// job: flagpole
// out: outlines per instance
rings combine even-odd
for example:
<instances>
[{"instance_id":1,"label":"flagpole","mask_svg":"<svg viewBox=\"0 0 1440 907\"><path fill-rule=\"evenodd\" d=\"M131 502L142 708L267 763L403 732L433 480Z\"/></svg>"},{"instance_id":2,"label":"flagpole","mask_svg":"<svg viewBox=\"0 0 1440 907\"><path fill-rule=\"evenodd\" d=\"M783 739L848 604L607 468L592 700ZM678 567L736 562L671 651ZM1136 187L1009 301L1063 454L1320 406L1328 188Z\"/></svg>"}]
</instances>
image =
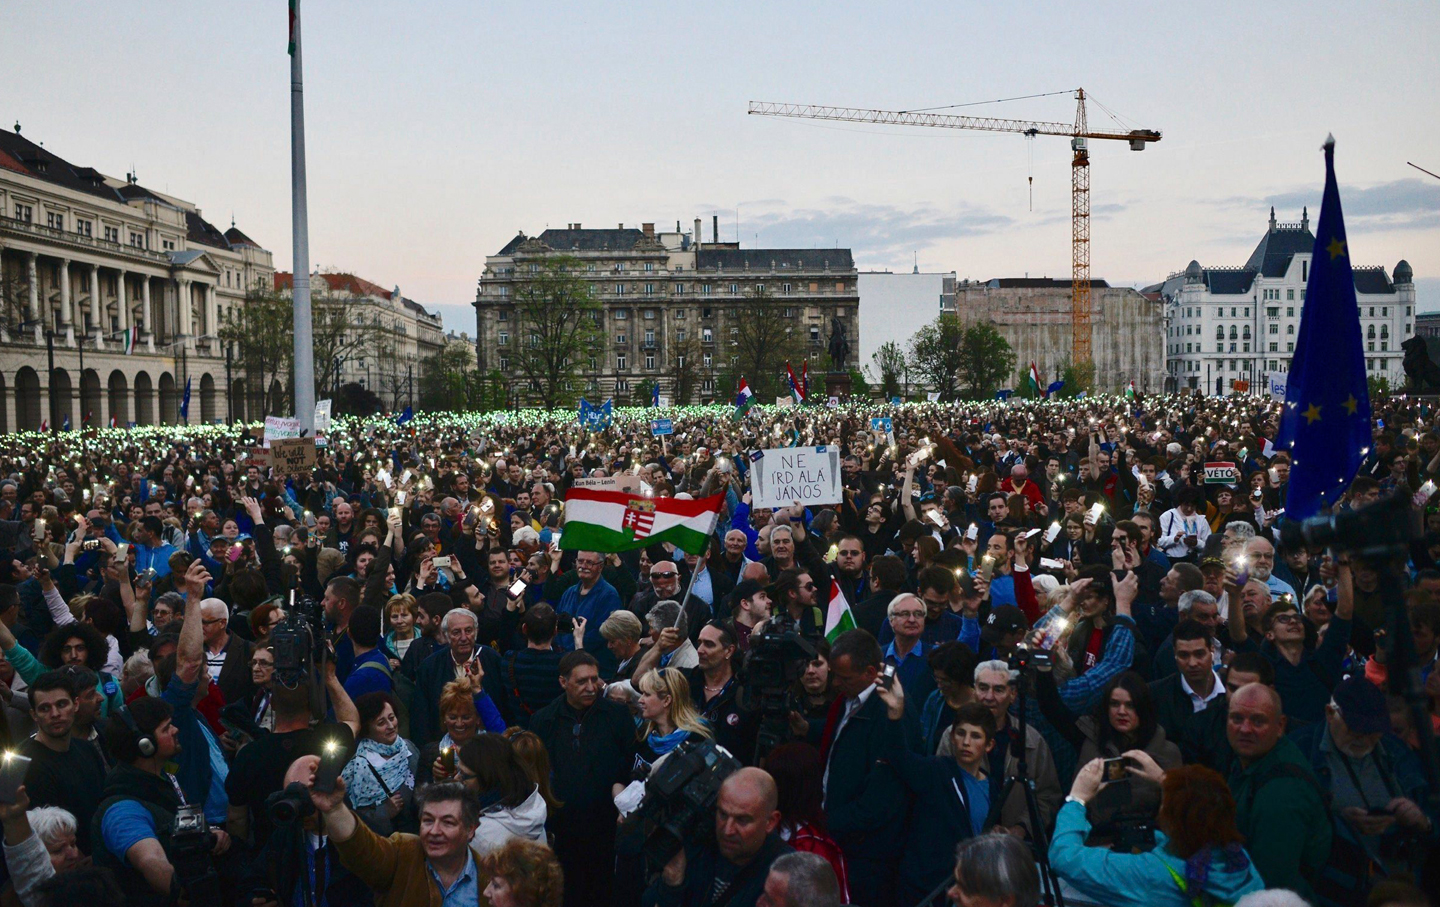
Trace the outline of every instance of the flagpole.
<instances>
[{"instance_id":1,"label":"flagpole","mask_svg":"<svg viewBox=\"0 0 1440 907\"><path fill-rule=\"evenodd\" d=\"M308 246L308 213L307 208L304 127L301 0L290 0L292 15L291 37L293 45L291 53L292 202L293 278L292 282L294 363L293 370L295 413L305 434L314 434L314 382L311 303Z\"/></svg>"}]
</instances>

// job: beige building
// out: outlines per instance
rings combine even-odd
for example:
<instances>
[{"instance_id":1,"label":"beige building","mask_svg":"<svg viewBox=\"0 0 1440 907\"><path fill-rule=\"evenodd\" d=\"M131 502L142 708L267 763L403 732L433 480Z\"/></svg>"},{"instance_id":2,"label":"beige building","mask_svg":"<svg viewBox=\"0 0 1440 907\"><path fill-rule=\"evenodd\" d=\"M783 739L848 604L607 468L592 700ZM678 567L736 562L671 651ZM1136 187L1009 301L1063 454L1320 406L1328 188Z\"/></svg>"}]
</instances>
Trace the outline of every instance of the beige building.
<instances>
[{"instance_id":1,"label":"beige building","mask_svg":"<svg viewBox=\"0 0 1440 907\"><path fill-rule=\"evenodd\" d=\"M233 225L224 232L210 223L192 203L145 188L131 175L122 181L71 163L22 136L18 130L0 133L0 398L0 431L31 430L48 421L54 426L110 423L169 424L178 422L186 381L193 387L188 419L192 423L223 420L231 413L229 388L238 387L239 376L231 373L217 332L232 308L243 301L247 288L270 287L273 273L271 255ZM237 390L234 417L245 415Z\"/></svg>"},{"instance_id":2,"label":"beige building","mask_svg":"<svg viewBox=\"0 0 1440 907\"><path fill-rule=\"evenodd\" d=\"M513 298L516 284L548 255L575 256L603 306L601 326L606 337L603 351L582 367L588 394L628 401L635 392L658 379L661 395L672 398L675 346L698 341L699 361L684 367L696 369L696 399L675 402L707 402L732 398L734 387L719 387L719 376L729 364L729 338L738 331L730 315L736 303L760 290L770 296L800 332L809 355L812 377L829 369L827 350L832 318L838 317L846 328L850 347L848 368L859 367L857 272L849 249L741 249L738 243L700 242L701 222L696 219L693 232L656 232L654 224L610 229L583 228L578 222L530 238L521 232L496 254L487 257L476 295L477 353L481 369L513 376L512 352L518 345Z\"/></svg>"},{"instance_id":3,"label":"beige building","mask_svg":"<svg viewBox=\"0 0 1440 907\"><path fill-rule=\"evenodd\" d=\"M312 308L316 351L315 373L320 389L316 399L337 396L340 384L357 383L376 394L387 410L398 411L414 405L423 361L443 348L446 343L441 316L401 294L399 286L390 290L348 272L316 272L311 278ZM274 276L275 289L288 299L294 282L291 272L278 272Z\"/></svg>"},{"instance_id":4,"label":"beige building","mask_svg":"<svg viewBox=\"0 0 1440 907\"><path fill-rule=\"evenodd\" d=\"M1006 338L1016 356L1016 372L1033 362L1046 382L1056 380L1064 366L1072 361L1072 309L1071 282L1067 279L1033 278L1003 278L982 282L962 281L955 286L953 309L965 323L988 322ZM1162 303L1129 288L1111 287L1104 281L1092 281L1092 357L1096 369L1095 386L1098 391L1117 392L1133 381L1138 392L1161 392L1165 386L1165 326Z\"/></svg>"}]
</instances>

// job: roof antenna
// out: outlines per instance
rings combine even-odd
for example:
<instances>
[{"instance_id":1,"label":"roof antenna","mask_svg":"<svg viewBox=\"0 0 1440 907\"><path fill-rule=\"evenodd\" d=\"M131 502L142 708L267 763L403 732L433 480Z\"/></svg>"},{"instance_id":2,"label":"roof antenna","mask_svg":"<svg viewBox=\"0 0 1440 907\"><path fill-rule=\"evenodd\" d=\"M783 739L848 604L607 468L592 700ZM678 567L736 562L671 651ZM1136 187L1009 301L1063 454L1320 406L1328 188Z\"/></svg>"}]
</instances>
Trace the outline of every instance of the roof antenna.
<instances>
[{"instance_id":1,"label":"roof antenna","mask_svg":"<svg viewBox=\"0 0 1440 907\"><path fill-rule=\"evenodd\" d=\"M14 131L17 135L21 133L21 125L18 118L14 126Z\"/></svg>"},{"instance_id":2,"label":"roof antenna","mask_svg":"<svg viewBox=\"0 0 1440 907\"><path fill-rule=\"evenodd\" d=\"M234 229L236 225L234 213L232 208L231 225L231 229Z\"/></svg>"}]
</instances>

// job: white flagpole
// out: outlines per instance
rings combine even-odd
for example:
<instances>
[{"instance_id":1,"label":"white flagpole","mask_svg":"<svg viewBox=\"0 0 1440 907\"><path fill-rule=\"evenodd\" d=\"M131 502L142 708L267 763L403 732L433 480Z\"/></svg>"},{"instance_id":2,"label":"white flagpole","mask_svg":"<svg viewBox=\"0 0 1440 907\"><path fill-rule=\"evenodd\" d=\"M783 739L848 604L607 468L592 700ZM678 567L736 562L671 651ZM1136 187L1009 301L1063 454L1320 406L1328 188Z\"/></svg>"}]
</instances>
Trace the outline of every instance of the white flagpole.
<instances>
[{"instance_id":1,"label":"white flagpole","mask_svg":"<svg viewBox=\"0 0 1440 907\"><path fill-rule=\"evenodd\" d=\"M308 236L304 127L301 0L292 0L294 13L292 38L294 45L291 64L292 181L293 280L292 291L294 326L294 414L308 435L314 434L314 379Z\"/></svg>"}]
</instances>

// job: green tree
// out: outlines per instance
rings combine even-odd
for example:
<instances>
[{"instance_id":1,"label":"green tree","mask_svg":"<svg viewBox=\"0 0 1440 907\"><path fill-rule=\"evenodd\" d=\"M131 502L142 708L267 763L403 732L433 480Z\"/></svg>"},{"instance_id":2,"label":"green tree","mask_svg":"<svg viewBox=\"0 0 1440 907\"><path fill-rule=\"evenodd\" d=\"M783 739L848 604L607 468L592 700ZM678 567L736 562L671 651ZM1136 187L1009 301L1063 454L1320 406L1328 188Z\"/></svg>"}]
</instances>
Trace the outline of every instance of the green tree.
<instances>
[{"instance_id":1,"label":"green tree","mask_svg":"<svg viewBox=\"0 0 1440 907\"><path fill-rule=\"evenodd\" d=\"M755 290L730 308L728 328L735 330L728 338L731 361L722 371L721 385L716 395L722 400L734 391L740 377L744 377L761 402L772 402L776 396L789 393L784 378L785 362L792 362L798 380L805 349L793 318L785 317L782 306L765 290ZM722 344L717 355L722 355L725 348Z\"/></svg>"},{"instance_id":2,"label":"green tree","mask_svg":"<svg viewBox=\"0 0 1440 907\"><path fill-rule=\"evenodd\" d=\"M940 401L951 402L959 398L959 373L964 363L960 346L966 330L954 314L942 314L932 323L924 326L913 335L909 343L909 358L911 373L938 392Z\"/></svg>"},{"instance_id":3,"label":"green tree","mask_svg":"<svg viewBox=\"0 0 1440 907\"><path fill-rule=\"evenodd\" d=\"M1094 383L1095 367L1093 363L1089 363L1077 366L1067 362L1063 366L1061 370L1061 379L1064 383L1064 387L1055 395L1062 398L1072 398L1082 392L1089 394L1094 391Z\"/></svg>"},{"instance_id":4,"label":"green tree","mask_svg":"<svg viewBox=\"0 0 1440 907\"><path fill-rule=\"evenodd\" d=\"M851 380L851 399L861 401L868 400L871 394L871 387L864 373L859 369L851 369L849 373Z\"/></svg>"},{"instance_id":5,"label":"green tree","mask_svg":"<svg viewBox=\"0 0 1440 907\"><path fill-rule=\"evenodd\" d=\"M478 384L474 347L467 343L449 343L435 353L420 362L419 407L428 410L445 410L462 411L472 408L472 396Z\"/></svg>"},{"instance_id":6,"label":"green tree","mask_svg":"<svg viewBox=\"0 0 1440 907\"><path fill-rule=\"evenodd\" d=\"M873 377L879 382L881 395L887 401L894 397L904 395L903 386L908 384L910 365L904 351L896 341L887 341L872 355Z\"/></svg>"},{"instance_id":7,"label":"green tree","mask_svg":"<svg viewBox=\"0 0 1440 907\"><path fill-rule=\"evenodd\" d=\"M963 331L959 345L960 364L958 368L959 379L972 398L984 399L992 396L1015 367L1016 357L1008 342L992 325L982 323L970 326Z\"/></svg>"},{"instance_id":8,"label":"green tree","mask_svg":"<svg viewBox=\"0 0 1440 907\"><path fill-rule=\"evenodd\" d=\"M1381 375L1370 376L1367 380L1368 390L1368 394L1371 400L1388 397L1391 392L1391 385L1388 377Z\"/></svg>"},{"instance_id":9,"label":"green tree","mask_svg":"<svg viewBox=\"0 0 1440 907\"><path fill-rule=\"evenodd\" d=\"M220 327L219 336L232 350L232 367L245 375L247 404L246 412L252 415L290 415L290 391L293 366L293 307L290 299L271 289L256 289L247 293L244 303L231 309L231 317Z\"/></svg>"},{"instance_id":10,"label":"green tree","mask_svg":"<svg viewBox=\"0 0 1440 907\"><path fill-rule=\"evenodd\" d=\"M516 337L518 345L511 357L512 365L532 390L540 406L551 409L569 405L576 400L583 385L582 364L592 355L598 355L603 341L603 333L600 326L601 302L592 294L590 284L579 276L578 261L570 256L555 255L537 262L538 268L517 283L515 295Z\"/></svg>"}]
</instances>

